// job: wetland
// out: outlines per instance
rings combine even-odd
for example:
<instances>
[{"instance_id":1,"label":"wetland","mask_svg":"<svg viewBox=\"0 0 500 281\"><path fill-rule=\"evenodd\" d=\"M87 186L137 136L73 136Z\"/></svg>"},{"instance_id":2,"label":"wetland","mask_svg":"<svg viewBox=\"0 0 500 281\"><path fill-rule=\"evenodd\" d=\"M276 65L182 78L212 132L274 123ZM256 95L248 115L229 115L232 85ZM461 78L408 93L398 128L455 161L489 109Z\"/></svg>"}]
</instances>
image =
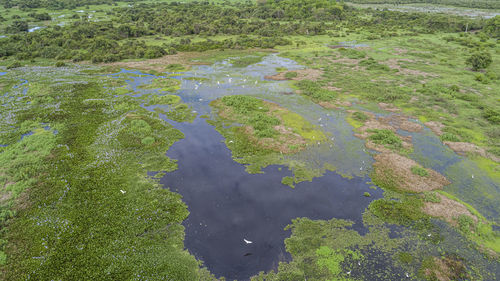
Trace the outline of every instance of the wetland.
<instances>
[{"instance_id":1,"label":"wetland","mask_svg":"<svg viewBox=\"0 0 500 281\"><path fill-rule=\"evenodd\" d=\"M36 0L28 8L18 1L1 1L3 15L0 44L0 280L474 280L500 279L500 179L499 175L500 57L498 10L485 4L475 17L468 13L475 8L445 3L455 8L432 8L441 13L422 8L372 9L374 3L348 4L317 0L300 1L218 2L211 3L156 1L85 1L87 6L74 6L71 1L58 0L58 8ZM182 11L191 25L176 16ZM30 28L25 29L20 20L30 21Z\"/></svg>"}]
</instances>

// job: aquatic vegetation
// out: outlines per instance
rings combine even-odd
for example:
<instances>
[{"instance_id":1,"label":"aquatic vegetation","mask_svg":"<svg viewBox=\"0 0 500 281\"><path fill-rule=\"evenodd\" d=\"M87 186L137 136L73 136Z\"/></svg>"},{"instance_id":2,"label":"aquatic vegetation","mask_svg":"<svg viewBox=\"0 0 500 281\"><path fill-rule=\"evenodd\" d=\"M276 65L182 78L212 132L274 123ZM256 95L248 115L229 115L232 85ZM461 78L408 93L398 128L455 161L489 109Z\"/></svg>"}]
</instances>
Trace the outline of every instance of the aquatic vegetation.
<instances>
[{"instance_id":1,"label":"aquatic vegetation","mask_svg":"<svg viewBox=\"0 0 500 281\"><path fill-rule=\"evenodd\" d=\"M152 82L151 84L144 84L140 86L140 88L145 89L160 89L161 91L168 92L173 92L179 89L180 87L180 81L175 79L169 78L155 78Z\"/></svg>"},{"instance_id":2,"label":"aquatic vegetation","mask_svg":"<svg viewBox=\"0 0 500 281\"><path fill-rule=\"evenodd\" d=\"M252 173L258 173L263 168L271 164L286 165L294 172L294 177L284 177L282 183L293 187L295 183L312 180L312 178L322 175L330 167L324 167L320 169L309 167L305 162L284 158L285 154L292 154L305 149L308 145L326 140L326 136L316 127L299 115L275 104L254 97L238 95L240 96L226 96L211 102L211 106L216 110L216 119L209 122L225 137L227 146L232 152L234 160L247 166L247 170Z\"/></svg>"},{"instance_id":3,"label":"aquatic vegetation","mask_svg":"<svg viewBox=\"0 0 500 281\"><path fill-rule=\"evenodd\" d=\"M402 148L402 142L400 138L392 131L387 129L375 129L371 130L368 130L368 132L373 133L368 138L372 141L377 144L381 144L388 148L390 148L396 150Z\"/></svg>"},{"instance_id":4,"label":"aquatic vegetation","mask_svg":"<svg viewBox=\"0 0 500 281\"><path fill-rule=\"evenodd\" d=\"M241 58L230 59L229 62L235 67L244 67L257 63L261 61L263 56L265 56L265 54L263 53L259 53L261 54L256 56L256 55L240 57Z\"/></svg>"},{"instance_id":5,"label":"aquatic vegetation","mask_svg":"<svg viewBox=\"0 0 500 281\"><path fill-rule=\"evenodd\" d=\"M10 200L20 195L16 218L10 220L1 237L9 242L1 248L8 255L1 255L6 278L26 278L49 279L53 278L70 279L128 279L138 275L154 279L167 275L177 280L195 280L203 276L210 278L206 270L200 269L198 261L183 249L183 227L181 223L188 215L187 208L178 194L162 189L154 179L147 177L147 171L172 171L177 165L164 154L172 144L183 137L182 133L152 113L140 107L142 99L119 95L108 95L95 77L60 74L66 83L53 84L43 78L31 78L30 85L41 90L30 96L33 101L28 108L11 108L17 111L18 136L28 130L34 133L4 147L0 154L2 165L2 180L13 191ZM28 121L33 118L41 120L52 128L57 128L57 135L52 130L40 129L40 123ZM2 205L2 214L10 215L3 207L8 205Z\"/></svg>"}]
</instances>

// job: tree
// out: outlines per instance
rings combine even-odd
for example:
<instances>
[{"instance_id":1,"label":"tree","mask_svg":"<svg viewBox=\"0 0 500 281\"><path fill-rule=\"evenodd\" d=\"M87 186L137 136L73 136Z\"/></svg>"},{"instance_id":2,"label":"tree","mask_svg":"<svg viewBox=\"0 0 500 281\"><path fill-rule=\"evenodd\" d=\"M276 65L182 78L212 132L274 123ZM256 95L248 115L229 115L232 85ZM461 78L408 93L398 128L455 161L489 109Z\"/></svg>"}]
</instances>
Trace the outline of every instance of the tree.
<instances>
[{"instance_id":1,"label":"tree","mask_svg":"<svg viewBox=\"0 0 500 281\"><path fill-rule=\"evenodd\" d=\"M467 65L471 66L474 71L478 71L478 70L487 68L492 62L492 59L491 54L485 51L477 51L471 55L466 61Z\"/></svg>"}]
</instances>

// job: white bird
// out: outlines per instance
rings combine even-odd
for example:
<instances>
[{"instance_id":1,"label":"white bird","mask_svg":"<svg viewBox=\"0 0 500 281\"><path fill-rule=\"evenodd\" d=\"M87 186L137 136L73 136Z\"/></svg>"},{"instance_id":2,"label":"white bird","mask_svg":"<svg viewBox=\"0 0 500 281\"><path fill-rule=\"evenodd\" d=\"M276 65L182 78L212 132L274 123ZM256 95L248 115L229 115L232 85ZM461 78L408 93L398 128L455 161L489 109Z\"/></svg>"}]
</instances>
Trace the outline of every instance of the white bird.
<instances>
[{"instance_id":1,"label":"white bird","mask_svg":"<svg viewBox=\"0 0 500 281\"><path fill-rule=\"evenodd\" d=\"M426 235L429 237L432 235L430 234Z\"/></svg>"},{"instance_id":2,"label":"white bird","mask_svg":"<svg viewBox=\"0 0 500 281\"><path fill-rule=\"evenodd\" d=\"M229 78L228 82L231 83L232 79L233 78Z\"/></svg>"},{"instance_id":3,"label":"white bird","mask_svg":"<svg viewBox=\"0 0 500 281\"><path fill-rule=\"evenodd\" d=\"M255 83L256 84L259 82L256 80Z\"/></svg>"},{"instance_id":4,"label":"white bird","mask_svg":"<svg viewBox=\"0 0 500 281\"><path fill-rule=\"evenodd\" d=\"M318 121L321 121L322 119L323 118L319 118Z\"/></svg>"},{"instance_id":5,"label":"white bird","mask_svg":"<svg viewBox=\"0 0 500 281\"><path fill-rule=\"evenodd\" d=\"M125 192L127 191L121 190L119 191L123 194L127 193Z\"/></svg>"},{"instance_id":6,"label":"white bird","mask_svg":"<svg viewBox=\"0 0 500 281\"><path fill-rule=\"evenodd\" d=\"M254 242L248 240L244 238L245 239L243 239L246 244L250 244Z\"/></svg>"},{"instance_id":7,"label":"white bird","mask_svg":"<svg viewBox=\"0 0 500 281\"><path fill-rule=\"evenodd\" d=\"M360 265L360 262L358 262L358 265Z\"/></svg>"},{"instance_id":8,"label":"white bird","mask_svg":"<svg viewBox=\"0 0 500 281\"><path fill-rule=\"evenodd\" d=\"M474 175L472 174L471 178L472 176L472 179L474 179Z\"/></svg>"},{"instance_id":9,"label":"white bird","mask_svg":"<svg viewBox=\"0 0 500 281\"><path fill-rule=\"evenodd\" d=\"M230 139L229 143L233 143L232 139L231 141Z\"/></svg>"},{"instance_id":10,"label":"white bird","mask_svg":"<svg viewBox=\"0 0 500 281\"><path fill-rule=\"evenodd\" d=\"M406 277L409 278L410 277L408 273L406 273Z\"/></svg>"},{"instance_id":11,"label":"white bird","mask_svg":"<svg viewBox=\"0 0 500 281\"><path fill-rule=\"evenodd\" d=\"M351 271L348 271L347 274L350 275L351 273Z\"/></svg>"},{"instance_id":12,"label":"white bird","mask_svg":"<svg viewBox=\"0 0 500 281\"><path fill-rule=\"evenodd\" d=\"M364 168L360 167L360 171L364 170L362 169Z\"/></svg>"}]
</instances>

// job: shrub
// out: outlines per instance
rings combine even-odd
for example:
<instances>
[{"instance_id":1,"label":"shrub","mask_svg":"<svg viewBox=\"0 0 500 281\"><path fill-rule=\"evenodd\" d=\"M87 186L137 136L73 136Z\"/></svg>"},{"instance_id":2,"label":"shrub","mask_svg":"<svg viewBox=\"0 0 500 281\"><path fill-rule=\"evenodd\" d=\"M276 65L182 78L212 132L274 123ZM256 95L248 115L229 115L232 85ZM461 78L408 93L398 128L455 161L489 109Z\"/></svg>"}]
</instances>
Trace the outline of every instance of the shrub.
<instances>
[{"instance_id":1,"label":"shrub","mask_svg":"<svg viewBox=\"0 0 500 281\"><path fill-rule=\"evenodd\" d=\"M476 71L487 68L492 62L492 59L491 54L485 51L479 52L479 51L474 53L466 60L466 64L472 67L473 70Z\"/></svg>"}]
</instances>

